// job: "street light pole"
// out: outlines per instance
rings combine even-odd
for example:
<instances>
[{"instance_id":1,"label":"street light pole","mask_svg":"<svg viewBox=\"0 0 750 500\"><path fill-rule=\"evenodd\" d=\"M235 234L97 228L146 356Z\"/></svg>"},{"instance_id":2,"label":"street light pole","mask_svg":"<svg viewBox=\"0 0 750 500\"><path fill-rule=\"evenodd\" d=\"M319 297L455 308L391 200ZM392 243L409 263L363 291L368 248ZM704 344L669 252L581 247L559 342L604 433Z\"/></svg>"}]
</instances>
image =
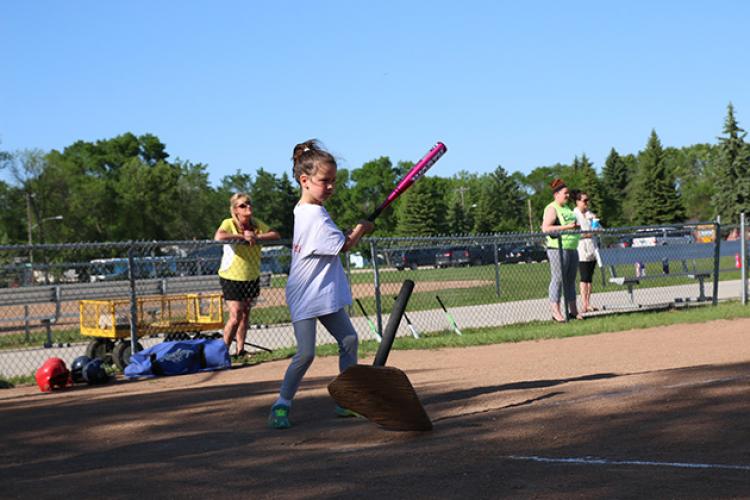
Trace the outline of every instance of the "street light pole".
<instances>
[{"instance_id":1,"label":"street light pole","mask_svg":"<svg viewBox=\"0 0 750 500\"><path fill-rule=\"evenodd\" d=\"M30 275L29 279L30 283L34 283L34 270L33 241L33 231L47 221L58 220L63 220L63 215L58 215L41 219L36 224L32 224L31 219L32 215L31 202L31 198L33 195L27 192L26 194L27 210L27 233L29 249L29 271ZM46 270L45 275L46 277Z\"/></svg>"},{"instance_id":2,"label":"street light pole","mask_svg":"<svg viewBox=\"0 0 750 500\"><path fill-rule=\"evenodd\" d=\"M32 219L31 198L31 194L28 192L26 192L26 198L27 220L27 233L29 249L29 262L32 268L32 275L33 273L33 251L31 247L33 243L32 238Z\"/></svg>"}]
</instances>

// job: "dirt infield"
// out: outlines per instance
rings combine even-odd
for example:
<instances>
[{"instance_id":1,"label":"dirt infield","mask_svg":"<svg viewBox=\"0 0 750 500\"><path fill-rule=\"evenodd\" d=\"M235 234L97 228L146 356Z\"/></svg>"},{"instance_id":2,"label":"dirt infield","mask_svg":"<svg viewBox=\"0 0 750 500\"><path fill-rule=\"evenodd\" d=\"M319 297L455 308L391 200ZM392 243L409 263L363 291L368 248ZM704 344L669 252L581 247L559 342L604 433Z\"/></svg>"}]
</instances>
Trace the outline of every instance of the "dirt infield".
<instances>
[{"instance_id":1,"label":"dirt infield","mask_svg":"<svg viewBox=\"0 0 750 500\"><path fill-rule=\"evenodd\" d=\"M0 497L86 497L127 498L408 498L734 498L750 496L750 399L750 320L732 320L555 340L435 351L393 351L388 363L406 371L435 423L432 433L388 433L363 420L337 419L325 386L337 372L336 358L317 359L303 384L292 411L293 429L277 432L265 428L265 419L288 362L282 361L222 372L84 388L45 395L30 387L0 391L3 436L0 446Z\"/></svg>"}]
</instances>

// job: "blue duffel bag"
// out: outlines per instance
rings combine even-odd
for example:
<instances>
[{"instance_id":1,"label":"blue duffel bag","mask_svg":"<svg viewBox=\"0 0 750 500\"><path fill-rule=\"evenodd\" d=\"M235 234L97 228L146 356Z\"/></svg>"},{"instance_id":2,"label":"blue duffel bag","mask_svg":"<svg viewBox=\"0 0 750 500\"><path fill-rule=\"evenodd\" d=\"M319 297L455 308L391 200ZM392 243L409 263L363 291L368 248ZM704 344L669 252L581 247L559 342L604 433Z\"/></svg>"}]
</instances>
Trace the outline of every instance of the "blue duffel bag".
<instances>
[{"instance_id":1,"label":"blue duffel bag","mask_svg":"<svg viewBox=\"0 0 750 500\"><path fill-rule=\"evenodd\" d=\"M129 363L124 370L124 374L127 378L148 377L168 375L178 375L231 368L231 362L228 350L222 339L197 339L191 340L163 342L132 355Z\"/></svg>"}]
</instances>

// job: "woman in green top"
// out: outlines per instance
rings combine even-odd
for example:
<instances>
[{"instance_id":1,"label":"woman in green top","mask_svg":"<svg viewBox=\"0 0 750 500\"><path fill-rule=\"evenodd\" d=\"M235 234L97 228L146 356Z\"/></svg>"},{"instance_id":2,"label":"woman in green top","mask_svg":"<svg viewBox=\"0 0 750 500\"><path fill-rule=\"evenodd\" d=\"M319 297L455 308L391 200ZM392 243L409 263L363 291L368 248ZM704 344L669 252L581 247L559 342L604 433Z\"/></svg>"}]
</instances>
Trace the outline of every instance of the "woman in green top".
<instances>
[{"instance_id":1,"label":"woman in green top","mask_svg":"<svg viewBox=\"0 0 750 500\"><path fill-rule=\"evenodd\" d=\"M225 302L229 310L229 316L224 328L223 336L227 348L236 340L236 357L245 355L244 347L249 318L250 309L260 292L259 284L261 253L259 241L279 239L281 235L261 221L253 217L253 209L249 196L244 193L236 193L230 199L230 218L223 220L215 235L214 240L233 243L223 245L223 254L218 274Z\"/></svg>"},{"instance_id":2,"label":"woman in green top","mask_svg":"<svg viewBox=\"0 0 750 500\"><path fill-rule=\"evenodd\" d=\"M553 319L559 322L565 322L565 317L561 311L560 300L563 293L568 304L568 317L582 319L577 309L576 298L576 280L578 264L578 234L560 234L561 232L578 229L575 214L567 205L569 197L569 189L561 179L554 179L551 185L553 193L554 201L545 208L542 225L542 232L553 233L547 237L547 254L550 265L551 277L549 289L549 296ZM562 261L559 249L562 244Z\"/></svg>"}]
</instances>

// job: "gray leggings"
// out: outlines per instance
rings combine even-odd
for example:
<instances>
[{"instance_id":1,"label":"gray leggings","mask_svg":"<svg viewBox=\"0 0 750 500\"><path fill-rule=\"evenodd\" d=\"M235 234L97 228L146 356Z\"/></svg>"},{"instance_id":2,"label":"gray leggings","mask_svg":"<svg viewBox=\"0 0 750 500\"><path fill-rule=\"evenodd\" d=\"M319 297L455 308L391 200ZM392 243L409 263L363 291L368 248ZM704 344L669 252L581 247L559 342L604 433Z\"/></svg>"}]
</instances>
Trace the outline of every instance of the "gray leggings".
<instances>
[{"instance_id":1,"label":"gray leggings","mask_svg":"<svg viewBox=\"0 0 750 500\"><path fill-rule=\"evenodd\" d=\"M576 296L576 280L578 268L578 254L577 249L571 250L563 250L563 259L561 264L559 250L555 248L547 249L548 260L550 265L551 277L549 288L549 299L551 303L559 303L563 292L568 304L575 304ZM564 277L565 286L563 291L563 275Z\"/></svg>"},{"instance_id":2,"label":"gray leggings","mask_svg":"<svg viewBox=\"0 0 750 500\"><path fill-rule=\"evenodd\" d=\"M291 401L298 389L304 375L314 360L316 341L316 323L318 319L337 341L339 348L339 368L342 373L349 366L357 364L358 337L349 317L343 308L337 312L316 318L305 319L293 323L294 334L296 339L298 348L285 374L280 391L280 396Z\"/></svg>"}]
</instances>

